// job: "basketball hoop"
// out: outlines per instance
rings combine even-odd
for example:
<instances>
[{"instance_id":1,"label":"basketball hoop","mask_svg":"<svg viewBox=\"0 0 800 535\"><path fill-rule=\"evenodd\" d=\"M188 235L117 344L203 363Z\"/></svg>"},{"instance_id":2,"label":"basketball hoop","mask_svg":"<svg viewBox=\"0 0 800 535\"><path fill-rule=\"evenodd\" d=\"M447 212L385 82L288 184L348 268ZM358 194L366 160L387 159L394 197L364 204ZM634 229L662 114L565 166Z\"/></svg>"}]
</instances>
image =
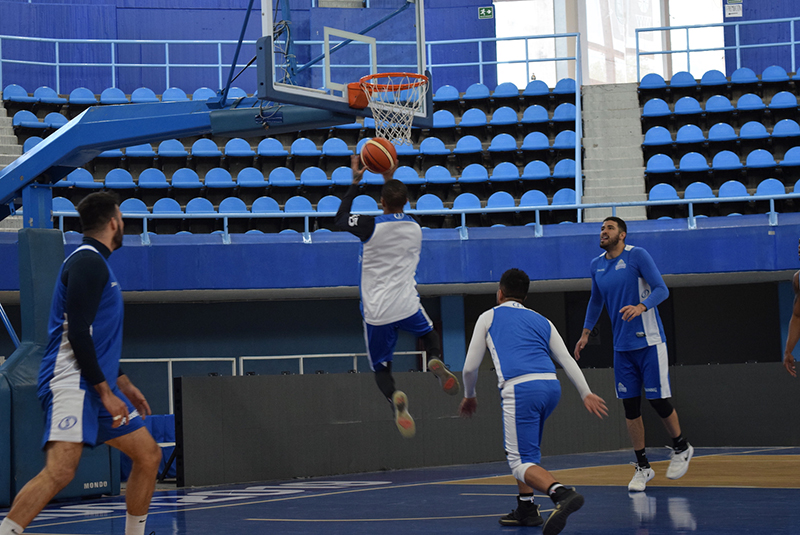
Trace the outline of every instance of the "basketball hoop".
<instances>
[{"instance_id":1,"label":"basketball hoop","mask_svg":"<svg viewBox=\"0 0 800 535\"><path fill-rule=\"evenodd\" d=\"M377 73L360 78L360 87L366 97L374 118L377 137L382 137L397 145L411 144L411 125L415 114L422 109L428 87L429 81L426 76L412 73Z\"/></svg>"}]
</instances>

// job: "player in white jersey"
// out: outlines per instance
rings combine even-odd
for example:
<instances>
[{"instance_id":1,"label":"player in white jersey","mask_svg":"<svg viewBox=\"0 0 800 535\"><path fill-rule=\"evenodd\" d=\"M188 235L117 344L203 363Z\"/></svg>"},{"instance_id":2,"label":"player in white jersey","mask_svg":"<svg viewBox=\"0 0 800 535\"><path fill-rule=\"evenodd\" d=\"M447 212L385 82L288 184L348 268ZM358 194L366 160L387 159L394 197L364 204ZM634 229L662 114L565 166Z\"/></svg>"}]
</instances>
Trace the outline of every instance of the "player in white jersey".
<instances>
[{"instance_id":1,"label":"player in white jersey","mask_svg":"<svg viewBox=\"0 0 800 535\"><path fill-rule=\"evenodd\" d=\"M43 449L46 453L46 467L21 489L0 527L0 535L19 535L56 494L73 479L84 447L105 443L127 454L134 461L126 492L125 535L143 535L149 506L154 489L162 452L141 421L151 411L144 396L119 369L122 339L123 301L119 285L106 259L122 245L123 223L116 196L105 191L88 195L77 207L84 232L83 244L63 262L54 292L49 322L49 342L40 368L38 395L45 412L46 420Z\"/></svg>"},{"instance_id":2,"label":"player in white jersey","mask_svg":"<svg viewBox=\"0 0 800 535\"><path fill-rule=\"evenodd\" d=\"M687 471L694 449L682 435L677 413L668 399L672 396L669 381L667 352L663 327L656 307L668 297L669 292L652 258L643 248L626 245L627 226L623 220L613 216L605 219L600 231L600 247L606 251L591 262L592 290L581 337L575 347L575 359L579 359L604 306L610 316L613 332L615 377L617 397L623 401L627 427L637 460L634 475L628 487L629 491L644 491L647 483L656 475L646 457L644 427L641 414L641 392L643 388L648 400L659 415L673 440L670 464L666 473L667 479L681 478Z\"/></svg>"},{"instance_id":3,"label":"player in white jersey","mask_svg":"<svg viewBox=\"0 0 800 535\"><path fill-rule=\"evenodd\" d=\"M793 275L792 281L792 285L794 296L792 315L789 322L786 344L784 352L783 363L785 369L792 377L797 377L795 359L793 355L793 351L800 337L800 270ZM800 242L798 248L798 254L800 257Z\"/></svg>"},{"instance_id":4,"label":"player in white jersey","mask_svg":"<svg viewBox=\"0 0 800 535\"><path fill-rule=\"evenodd\" d=\"M476 387L478 370L487 348L491 354L501 393L506 452L509 465L518 484L517 508L500 519L500 524L506 526L537 526L544 522L543 535L555 535L563 530L568 516L583 506L584 498L574 490L564 487L546 470L538 464L541 459L540 447L545 420L557 406L561 391L553 359L561 365L581 396L587 410L601 418L608 414L604 400L592 393L580 369L569 353L563 340L552 323L546 318L523 305L531 281L522 270L510 269L501 277L497 294L498 305L482 314L477 321L468 350L463 371L464 395L459 411L462 416L470 416L477 410ZM534 489L547 493L557 507L545 523L533 501Z\"/></svg>"},{"instance_id":5,"label":"player in white jersey","mask_svg":"<svg viewBox=\"0 0 800 535\"><path fill-rule=\"evenodd\" d=\"M392 179L394 169L384 174L385 183L381 192L381 204L384 214L377 217L350 213L353 200L358 192L359 184L365 169L359 166L360 160L355 154L351 160L353 182L344 197L335 217L335 225L355 235L362 241L360 294L368 356L379 388L394 407L396 425L404 437L409 438L415 435L415 423L408 411L408 400L406 394L396 388L391 371L393 354L399 329L409 332L422 339L429 357L428 369L434 373L446 394L455 395L459 392L459 382L440 360L442 352L438 334L433 330L433 324L421 304L416 288L415 275L420 256L422 233L418 221L403 212L407 200L407 188L402 182Z\"/></svg>"}]
</instances>

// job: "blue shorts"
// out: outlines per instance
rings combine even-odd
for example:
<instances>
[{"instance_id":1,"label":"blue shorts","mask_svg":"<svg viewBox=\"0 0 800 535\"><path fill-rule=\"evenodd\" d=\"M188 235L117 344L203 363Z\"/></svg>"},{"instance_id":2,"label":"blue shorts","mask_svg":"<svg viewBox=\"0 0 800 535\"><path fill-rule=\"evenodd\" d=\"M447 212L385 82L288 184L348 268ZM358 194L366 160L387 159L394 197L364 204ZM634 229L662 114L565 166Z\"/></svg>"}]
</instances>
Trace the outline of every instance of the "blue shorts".
<instances>
[{"instance_id":1,"label":"blue shorts","mask_svg":"<svg viewBox=\"0 0 800 535\"><path fill-rule=\"evenodd\" d=\"M519 465L538 464L541 459L541 443L545 420L549 417L558 404L561 393L559 380L530 380L514 385L507 385L501 390L505 447L507 458L512 470Z\"/></svg>"},{"instance_id":2,"label":"blue shorts","mask_svg":"<svg viewBox=\"0 0 800 535\"><path fill-rule=\"evenodd\" d=\"M111 391L127 404L129 415L128 423L115 428L112 427L113 419L103 405L98 395L81 388L64 388L52 390L42 402L46 415L45 429L42 445L43 449L49 441L84 443L92 447L110 440L125 435L144 427L143 420L130 402L114 384Z\"/></svg>"},{"instance_id":3,"label":"blue shorts","mask_svg":"<svg viewBox=\"0 0 800 535\"><path fill-rule=\"evenodd\" d=\"M364 322L366 343L371 369L375 370L376 365L392 361L394 349L397 343L398 331L401 329L418 337L422 337L433 330L433 324L421 306L416 313L405 319L384 325L376 326Z\"/></svg>"},{"instance_id":4,"label":"blue shorts","mask_svg":"<svg viewBox=\"0 0 800 535\"><path fill-rule=\"evenodd\" d=\"M640 396L644 387L646 399L659 399L671 397L671 391L668 370L668 360L666 344L662 342L655 345L632 351L614 351L614 368L617 399L631 398Z\"/></svg>"}]
</instances>

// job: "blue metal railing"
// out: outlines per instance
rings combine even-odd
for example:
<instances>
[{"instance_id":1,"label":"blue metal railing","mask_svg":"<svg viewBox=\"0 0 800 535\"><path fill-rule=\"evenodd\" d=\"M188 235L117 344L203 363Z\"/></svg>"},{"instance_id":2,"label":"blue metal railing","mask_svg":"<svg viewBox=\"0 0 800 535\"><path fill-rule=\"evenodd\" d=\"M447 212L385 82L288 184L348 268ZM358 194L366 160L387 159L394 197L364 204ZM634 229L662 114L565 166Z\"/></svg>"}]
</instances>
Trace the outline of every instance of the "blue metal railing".
<instances>
[{"instance_id":1,"label":"blue metal railing","mask_svg":"<svg viewBox=\"0 0 800 535\"><path fill-rule=\"evenodd\" d=\"M541 223L541 212L571 210L569 211L599 208L611 208L611 215L616 215L618 208L640 206L688 206L687 229L697 229L697 217L694 213L694 205L736 202L769 202L769 211L762 215L767 215L769 226L778 226L778 213L775 208L775 203L780 200L791 199L800 199L800 192L791 194L692 199L594 203L579 203L567 205L519 206L515 207L430 210L406 210L407 213L421 216L428 215L456 215L460 217L459 235L464 241L470 238L466 219L468 214L535 213L534 237L544 237L544 227ZM149 244L148 221L155 219L223 219L222 239L225 244L231 243L228 225L230 219L265 219L302 218L304 221L303 242L312 243L310 227L312 219L334 217L336 212L248 213L180 213L156 214L140 213L123 213L124 217L130 219L141 219L143 223L142 244ZM53 211L53 217L58 219L58 228L63 231L64 227L64 218L79 216L76 211ZM363 215L380 215L381 211L364 211Z\"/></svg>"},{"instance_id":2,"label":"blue metal railing","mask_svg":"<svg viewBox=\"0 0 800 535\"><path fill-rule=\"evenodd\" d=\"M790 72L796 72L796 52L795 47L800 44L796 37L795 23L800 22L800 17L795 18L788 18L746 21L718 23L712 24L646 28L636 29L637 81L641 81L642 77L641 68L641 57L646 56L656 56L680 54L686 54L687 71L691 72L691 53L734 50L736 54L736 69L742 67L741 60L742 50L761 48L768 48L789 46L791 57ZM741 44L740 33L740 27L747 26L769 24L783 24L789 24L790 41L780 41L752 44ZM666 32L684 29L686 37L686 48L677 50L644 51L640 50L640 34L651 32ZM734 44L729 46L692 48L690 41L690 29L734 27L735 31ZM768 38L768 34L762 37Z\"/></svg>"}]
</instances>

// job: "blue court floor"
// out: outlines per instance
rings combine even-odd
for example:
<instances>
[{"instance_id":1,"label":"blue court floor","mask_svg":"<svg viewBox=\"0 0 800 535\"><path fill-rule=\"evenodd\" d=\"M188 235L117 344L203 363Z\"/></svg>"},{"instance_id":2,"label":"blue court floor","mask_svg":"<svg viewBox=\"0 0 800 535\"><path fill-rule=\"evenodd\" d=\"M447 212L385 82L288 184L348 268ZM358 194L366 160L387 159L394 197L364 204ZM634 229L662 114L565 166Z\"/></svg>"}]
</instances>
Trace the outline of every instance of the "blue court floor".
<instances>
[{"instance_id":1,"label":"blue court floor","mask_svg":"<svg viewBox=\"0 0 800 535\"><path fill-rule=\"evenodd\" d=\"M206 488L157 490L146 527L158 535L218 535L299 534L362 535L541 533L541 528L500 527L497 519L515 506L516 487L505 463L480 464ZM687 475L675 482L664 479L669 451L647 450L657 475L644 493L628 493L627 484L634 469L627 464L633 455L630 451L545 457L542 463L563 484L576 487L587 499L583 508L571 516L563 534L654 535L680 533L715 534L800 534L800 448L698 448ZM124 497L51 505L24 532L41 535L124 534L125 514ZM536 496L544 517L554 508L550 499Z\"/></svg>"}]
</instances>

